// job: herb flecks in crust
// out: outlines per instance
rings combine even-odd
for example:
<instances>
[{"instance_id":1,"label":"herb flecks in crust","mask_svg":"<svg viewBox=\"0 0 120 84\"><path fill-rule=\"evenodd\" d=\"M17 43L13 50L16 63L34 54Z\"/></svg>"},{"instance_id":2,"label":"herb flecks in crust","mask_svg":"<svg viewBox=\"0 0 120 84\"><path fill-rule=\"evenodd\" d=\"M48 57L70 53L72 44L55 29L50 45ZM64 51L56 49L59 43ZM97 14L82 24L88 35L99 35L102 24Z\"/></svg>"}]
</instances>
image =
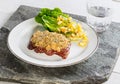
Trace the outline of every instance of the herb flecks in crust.
<instances>
[{"instance_id":1,"label":"herb flecks in crust","mask_svg":"<svg viewBox=\"0 0 120 84\"><path fill-rule=\"evenodd\" d=\"M56 33L57 32L42 31L36 31L32 36L30 40L30 42L28 46L28 48L32 50L33 49L36 51L34 52L40 53L44 53L48 55L51 55L56 54L60 56L64 59L66 58L69 53L70 45L70 40L65 37L64 35Z\"/></svg>"}]
</instances>

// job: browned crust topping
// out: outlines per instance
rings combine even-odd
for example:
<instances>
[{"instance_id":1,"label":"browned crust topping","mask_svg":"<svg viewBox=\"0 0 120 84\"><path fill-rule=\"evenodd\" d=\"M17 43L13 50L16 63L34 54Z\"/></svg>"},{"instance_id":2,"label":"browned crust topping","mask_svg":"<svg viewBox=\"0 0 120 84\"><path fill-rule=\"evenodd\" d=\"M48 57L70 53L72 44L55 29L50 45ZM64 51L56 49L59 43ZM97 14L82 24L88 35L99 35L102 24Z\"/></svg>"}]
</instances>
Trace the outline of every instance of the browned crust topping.
<instances>
[{"instance_id":1,"label":"browned crust topping","mask_svg":"<svg viewBox=\"0 0 120 84\"><path fill-rule=\"evenodd\" d=\"M70 47L70 42L64 35L53 32L45 31L36 31L32 36L30 40L30 42L28 46L28 48L32 50L33 48L35 52L40 53L44 53L48 55L51 55L56 54L60 56L64 59L66 58L69 53Z\"/></svg>"}]
</instances>

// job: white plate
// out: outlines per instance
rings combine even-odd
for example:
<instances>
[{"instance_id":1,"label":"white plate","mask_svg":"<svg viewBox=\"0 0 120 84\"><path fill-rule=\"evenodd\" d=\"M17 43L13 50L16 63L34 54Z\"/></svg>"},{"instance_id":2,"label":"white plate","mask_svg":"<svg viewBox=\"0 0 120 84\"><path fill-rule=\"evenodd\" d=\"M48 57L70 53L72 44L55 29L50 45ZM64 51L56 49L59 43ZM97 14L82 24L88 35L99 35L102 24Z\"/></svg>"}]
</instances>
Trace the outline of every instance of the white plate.
<instances>
[{"instance_id":1,"label":"white plate","mask_svg":"<svg viewBox=\"0 0 120 84\"><path fill-rule=\"evenodd\" d=\"M31 36L36 29L38 29L37 26L42 27L41 25L35 22L33 18L31 19L29 19L21 23L14 28L10 33L8 37L8 46L10 50L15 56L28 63L39 66L48 67L61 67L68 66L79 63L79 62L83 62L82 61L87 59L88 58L94 53L98 46L98 38L94 30L84 23L81 22L82 25L84 29L87 33L88 39L89 39L89 43L87 47L86 48L82 48L76 45L78 44L74 43L73 41L70 49L70 53L67 58L68 59L63 59L56 55L50 56L48 56L44 54L36 53L32 50L30 50L27 48L29 41L31 37Z\"/></svg>"}]
</instances>

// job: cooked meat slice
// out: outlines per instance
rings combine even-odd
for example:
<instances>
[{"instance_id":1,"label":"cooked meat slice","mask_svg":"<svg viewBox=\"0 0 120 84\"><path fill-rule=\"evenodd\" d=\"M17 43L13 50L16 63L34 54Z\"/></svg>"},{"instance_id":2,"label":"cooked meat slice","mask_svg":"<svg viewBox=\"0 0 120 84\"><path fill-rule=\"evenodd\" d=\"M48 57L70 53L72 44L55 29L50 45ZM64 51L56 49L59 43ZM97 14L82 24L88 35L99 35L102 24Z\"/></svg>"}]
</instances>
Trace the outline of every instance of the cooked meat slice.
<instances>
[{"instance_id":1,"label":"cooked meat slice","mask_svg":"<svg viewBox=\"0 0 120 84\"><path fill-rule=\"evenodd\" d=\"M64 59L66 59L66 57L67 57L69 53L70 47L71 43L70 45L70 40L67 39L64 35L56 33L57 32L42 31L36 31L32 36L29 43L28 48L31 50L33 50L37 53L44 53L50 56L54 54L58 55Z\"/></svg>"}]
</instances>

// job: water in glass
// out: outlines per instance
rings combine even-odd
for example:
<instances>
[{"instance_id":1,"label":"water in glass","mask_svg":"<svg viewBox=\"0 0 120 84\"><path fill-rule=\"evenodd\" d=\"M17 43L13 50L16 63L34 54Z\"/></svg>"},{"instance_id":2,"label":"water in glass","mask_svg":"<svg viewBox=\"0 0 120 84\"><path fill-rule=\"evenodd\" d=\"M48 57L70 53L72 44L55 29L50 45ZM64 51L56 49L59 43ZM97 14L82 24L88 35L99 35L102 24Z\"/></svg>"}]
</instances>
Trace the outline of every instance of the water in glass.
<instances>
[{"instance_id":1,"label":"water in glass","mask_svg":"<svg viewBox=\"0 0 120 84\"><path fill-rule=\"evenodd\" d=\"M89 25L97 31L95 32L102 32L106 30L109 26L111 21L111 9L107 7L97 6L92 6L87 8L88 14L87 19L88 25Z\"/></svg>"}]
</instances>

